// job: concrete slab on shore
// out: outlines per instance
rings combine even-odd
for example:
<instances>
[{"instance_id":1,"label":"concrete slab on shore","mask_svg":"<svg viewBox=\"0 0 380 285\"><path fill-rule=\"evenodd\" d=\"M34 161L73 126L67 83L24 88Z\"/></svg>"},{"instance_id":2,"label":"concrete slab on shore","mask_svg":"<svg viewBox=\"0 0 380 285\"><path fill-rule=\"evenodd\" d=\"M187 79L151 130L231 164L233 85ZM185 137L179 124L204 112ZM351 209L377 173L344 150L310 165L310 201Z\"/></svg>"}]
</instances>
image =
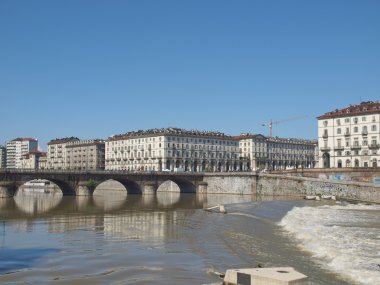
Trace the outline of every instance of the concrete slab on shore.
<instances>
[{"instance_id":1,"label":"concrete slab on shore","mask_svg":"<svg viewBox=\"0 0 380 285\"><path fill-rule=\"evenodd\" d=\"M275 268L261 268L239 269L231 269L227 270L224 280L223 284L226 285L238 284L241 285L302 285L306 283L307 276L300 273L295 270L291 267L279 267Z\"/></svg>"}]
</instances>

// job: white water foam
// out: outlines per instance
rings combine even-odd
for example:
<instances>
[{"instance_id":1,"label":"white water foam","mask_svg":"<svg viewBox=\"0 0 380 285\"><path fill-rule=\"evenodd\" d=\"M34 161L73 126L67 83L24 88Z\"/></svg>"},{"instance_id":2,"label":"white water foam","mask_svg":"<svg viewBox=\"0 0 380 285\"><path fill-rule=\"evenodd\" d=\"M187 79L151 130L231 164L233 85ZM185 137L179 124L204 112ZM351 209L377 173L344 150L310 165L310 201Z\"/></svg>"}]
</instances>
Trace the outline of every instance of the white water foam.
<instances>
[{"instance_id":1,"label":"white water foam","mask_svg":"<svg viewBox=\"0 0 380 285\"><path fill-rule=\"evenodd\" d=\"M315 258L327 269L334 271L343 277L348 278L359 284L380 284L380 206L376 205L336 205L332 206L308 207L295 207L283 218L280 224L287 232L296 237L302 248L312 253Z\"/></svg>"}]
</instances>

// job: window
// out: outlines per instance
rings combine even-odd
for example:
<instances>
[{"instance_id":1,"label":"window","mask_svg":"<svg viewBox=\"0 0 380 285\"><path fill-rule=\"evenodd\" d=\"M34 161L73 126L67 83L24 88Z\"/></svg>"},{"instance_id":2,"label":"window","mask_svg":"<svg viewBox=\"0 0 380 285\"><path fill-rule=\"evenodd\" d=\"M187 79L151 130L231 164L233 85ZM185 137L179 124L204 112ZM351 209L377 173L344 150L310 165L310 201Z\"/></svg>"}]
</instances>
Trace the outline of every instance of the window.
<instances>
[{"instance_id":1,"label":"window","mask_svg":"<svg viewBox=\"0 0 380 285\"><path fill-rule=\"evenodd\" d=\"M340 123L340 119L337 119L336 124L337 122L337 126L338 125L342 124Z\"/></svg>"},{"instance_id":2,"label":"window","mask_svg":"<svg viewBox=\"0 0 380 285\"><path fill-rule=\"evenodd\" d=\"M357 133L358 131L358 127L354 127L354 132Z\"/></svg>"},{"instance_id":3,"label":"window","mask_svg":"<svg viewBox=\"0 0 380 285\"><path fill-rule=\"evenodd\" d=\"M328 124L328 121L324 121L323 124L325 126L329 125Z\"/></svg>"},{"instance_id":4,"label":"window","mask_svg":"<svg viewBox=\"0 0 380 285\"><path fill-rule=\"evenodd\" d=\"M337 134L341 134L341 128L338 128L337 130Z\"/></svg>"},{"instance_id":5,"label":"window","mask_svg":"<svg viewBox=\"0 0 380 285\"><path fill-rule=\"evenodd\" d=\"M372 131L377 131L377 129L376 125L372 125L371 128Z\"/></svg>"},{"instance_id":6,"label":"window","mask_svg":"<svg viewBox=\"0 0 380 285\"><path fill-rule=\"evenodd\" d=\"M358 118L354 118L354 123L357 124L358 122Z\"/></svg>"},{"instance_id":7,"label":"window","mask_svg":"<svg viewBox=\"0 0 380 285\"><path fill-rule=\"evenodd\" d=\"M345 118L345 123L349 123L350 122L350 118Z\"/></svg>"}]
</instances>

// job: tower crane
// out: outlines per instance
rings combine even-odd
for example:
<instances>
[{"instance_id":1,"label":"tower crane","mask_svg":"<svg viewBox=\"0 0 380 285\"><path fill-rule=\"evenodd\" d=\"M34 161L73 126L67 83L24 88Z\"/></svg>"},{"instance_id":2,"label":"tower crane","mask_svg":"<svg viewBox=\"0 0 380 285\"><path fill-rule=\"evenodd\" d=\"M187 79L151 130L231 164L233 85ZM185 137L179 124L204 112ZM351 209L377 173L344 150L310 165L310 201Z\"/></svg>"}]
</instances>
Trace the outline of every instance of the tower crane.
<instances>
[{"instance_id":1,"label":"tower crane","mask_svg":"<svg viewBox=\"0 0 380 285\"><path fill-rule=\"evenodd\" d=\"M269 137L272 137L272 131L273 125L274 125L290 121L306 118L307 116L305 115L303 116L301 116L293 117L281 120L276 121L272 121L272 119L269 120L269 122L263 123L262 126L270 127L269 128Z\"/></svg>"}]
</instances>

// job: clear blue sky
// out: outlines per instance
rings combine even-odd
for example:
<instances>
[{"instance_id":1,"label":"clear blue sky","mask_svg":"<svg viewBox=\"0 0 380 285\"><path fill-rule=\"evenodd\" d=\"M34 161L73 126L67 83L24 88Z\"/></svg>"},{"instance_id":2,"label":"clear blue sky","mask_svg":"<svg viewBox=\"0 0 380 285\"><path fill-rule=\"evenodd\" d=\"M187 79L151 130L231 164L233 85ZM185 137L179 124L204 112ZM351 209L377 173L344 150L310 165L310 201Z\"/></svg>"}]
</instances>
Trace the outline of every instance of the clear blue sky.
<instances>
[{"instance_id":1,"label":"clear blue sky","mask_svg":"<svg viewBox=\"0 0 380 285\"><path fill-rule=\"evenodd\" d=\"M48 141L57 137L76 136L83 138L102 138L132 130L172 126L191 129L216 130L235 135L242 132L269 133L261 124L271 119L278 120L307 115L306 118L286 122L274 126L274 135L285 137L317 138L316 115L363 101L380 100L380 1L372 0L277 0L240 0L45 0L0 0L0 144L17 137L36 137L44 150Z\"/></svg>"}]
</instances>

